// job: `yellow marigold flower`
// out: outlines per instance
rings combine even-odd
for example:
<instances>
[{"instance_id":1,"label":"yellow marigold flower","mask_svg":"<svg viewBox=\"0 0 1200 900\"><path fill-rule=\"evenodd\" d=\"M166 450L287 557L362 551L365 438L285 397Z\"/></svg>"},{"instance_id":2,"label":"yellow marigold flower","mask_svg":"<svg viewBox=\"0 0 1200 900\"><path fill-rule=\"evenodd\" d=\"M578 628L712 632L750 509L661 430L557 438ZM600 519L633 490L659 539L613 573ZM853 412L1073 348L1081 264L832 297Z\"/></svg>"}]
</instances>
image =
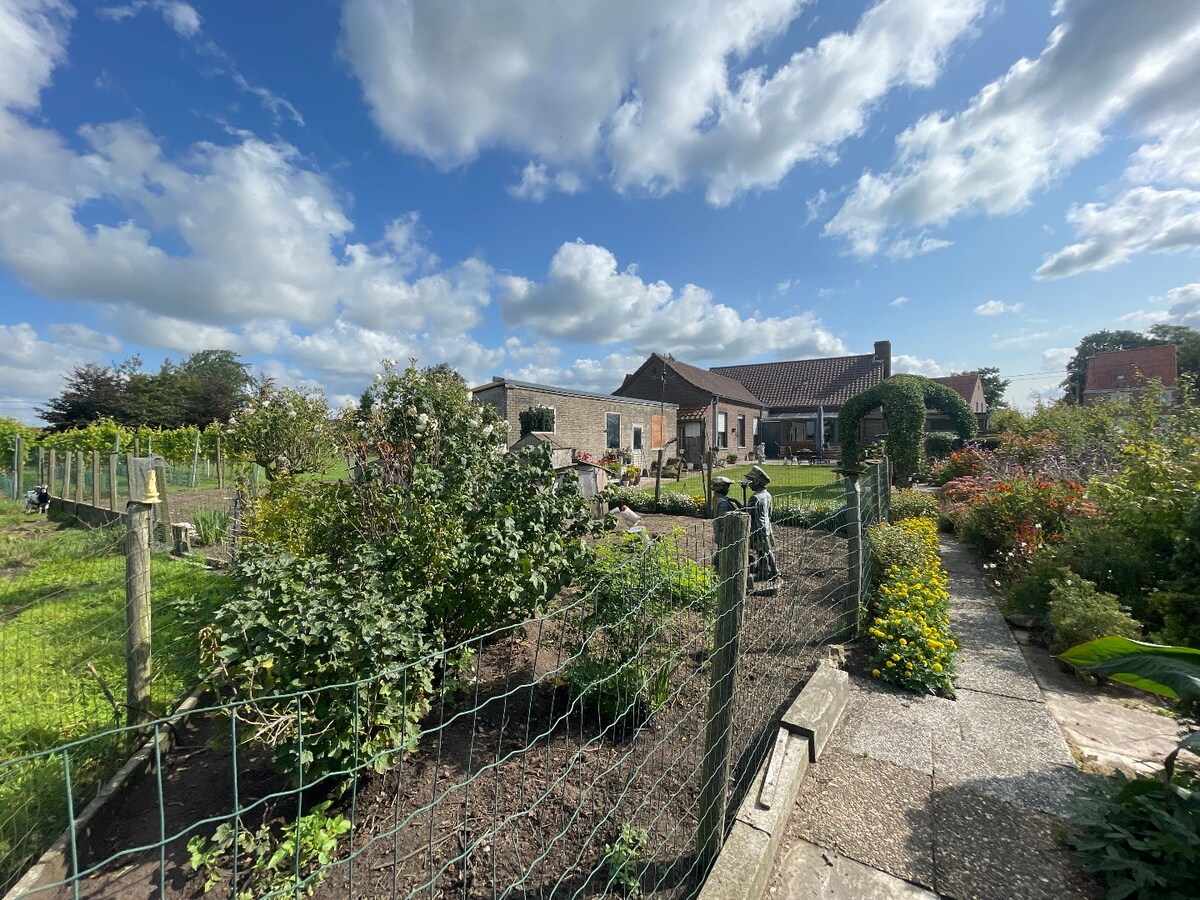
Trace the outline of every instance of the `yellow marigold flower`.
<instances>
[{"instance_id":1,"label":"yellow marigold flower","mask_svg":"<svg viewBox=\"0 0 1200 900\"><path fill-rule=\"evenodd\" d=\"M944 669L941 664L935 662L932 667L935 672L940 672Z\"/></svg>"},{"instance_id":2,"label":"yellow marigold flower","mask_svg":"<svg viewBox=\"0 0 1200 900\"><path fill-rule=\"evenodd\" d=\"M873 669L871 674L876 677L880 676L881 672L878 668L874 669Z\"/></svg>"},{"instance_id":3,"label":"yellow marigold flower","mask_svg":"<svg viewBox=\"0 0 1200 900\"><path fill-rule=\"evenodd\" d=\"M887 668L894 668L895 664L892 660L887 660L885 664Z\"/></svg>"},{"instance_id":4,"label":"yellow marigold flower","mask_svg":"<svg viewBox=\"0 0 1200 900\"><path fill-rule=\"evenodd\" d=\"M900 638L899 642L901 646L906 646L908 642L907 641L904 637Z\"/></svg>"},{"instance_id":5,"label":"yellow marigold flower","mask_svg":"<svg viewBox=\"0 0 1200 900\"><path fill-rule=\"evenodd\" d=\"M897 661L898 661L902 658L897 654L893 653L892 656L892 660Z\"/></svg>"}]
</instances>

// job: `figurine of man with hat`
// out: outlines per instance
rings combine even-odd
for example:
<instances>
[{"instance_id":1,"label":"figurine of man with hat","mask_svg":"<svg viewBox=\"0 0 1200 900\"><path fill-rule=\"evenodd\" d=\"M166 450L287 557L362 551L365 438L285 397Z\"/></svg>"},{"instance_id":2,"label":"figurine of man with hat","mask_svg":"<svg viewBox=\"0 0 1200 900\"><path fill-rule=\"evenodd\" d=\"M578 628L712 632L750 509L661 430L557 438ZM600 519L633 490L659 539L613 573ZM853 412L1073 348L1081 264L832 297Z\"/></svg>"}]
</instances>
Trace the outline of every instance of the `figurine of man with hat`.
<instances>
[{"instance_id":1,"label":"figurine of man with hat","mask_svg":"<svg viewBox=\"0 0 1200 900\"><path fill-rule=\"evenodd\" d=\"M751 518L750 548L756 554L756 579L765 582L779 578L780 574L773 550L773 529L771 519L772 497L766 487L772 479L759 465L754 465L746 477L746 483L754 492L748 504Z\"/></svg>"}]
</instances>

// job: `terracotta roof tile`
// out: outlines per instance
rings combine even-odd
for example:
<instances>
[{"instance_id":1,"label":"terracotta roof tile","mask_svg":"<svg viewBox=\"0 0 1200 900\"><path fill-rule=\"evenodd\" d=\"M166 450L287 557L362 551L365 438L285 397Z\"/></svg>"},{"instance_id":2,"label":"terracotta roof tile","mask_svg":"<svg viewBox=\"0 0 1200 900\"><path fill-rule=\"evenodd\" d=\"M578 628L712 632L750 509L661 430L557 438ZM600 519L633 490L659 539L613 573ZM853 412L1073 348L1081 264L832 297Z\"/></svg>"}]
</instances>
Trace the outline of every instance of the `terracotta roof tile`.
<instances>
[{"instance_id":1,"label":"terracotta roof tile","mask_svg":"<svg viewBox=\"0 0 1200 900\"><path fill-rule=\"evenodd\" d=\"M1150 380L1159 379L1165 387L1175 387L1177 376L1177 347L1171 344L1114 351L1099 351L1087 361L1085 392L1122 390L1141 385Z\"/></svg>"},{"instance_id":2,"label":"terracotta roof tile","mask_svg":"<svg viewBox=\"0 0 1200 900\"><path fill-rule=\"evenodd\" d=\"M694 386L708 393L727 399L746 403L753 406L762 406L759 398L741 381L714 370L707 370L655 354L654 356L671 368L682 378Z\"/></svg>"},{"instance_id":3,"label":"terracotta roof tile","mask_svg":"<svg viewBox=\"0 0 1200 900\"><path fill-rule=\"evenodd\" d=\"M948 376L936 377L931 380L950 388L964 398L969 404L973 398L975 386L979 379L978 374L963 374Z\"/></svg>"},{"instance_id":4,"label":"terracotta roof tile","mask_svg":"<svg viewBox=\"0 0 1200 900\"><path fill-rule=\"evenodd\" d=\"M715 367L712 372L741 382L770 409L786 409L823 406L839 407L851 397L883 380L884 365L871 354L864 355Z\"/></svg>"}]
</instances>

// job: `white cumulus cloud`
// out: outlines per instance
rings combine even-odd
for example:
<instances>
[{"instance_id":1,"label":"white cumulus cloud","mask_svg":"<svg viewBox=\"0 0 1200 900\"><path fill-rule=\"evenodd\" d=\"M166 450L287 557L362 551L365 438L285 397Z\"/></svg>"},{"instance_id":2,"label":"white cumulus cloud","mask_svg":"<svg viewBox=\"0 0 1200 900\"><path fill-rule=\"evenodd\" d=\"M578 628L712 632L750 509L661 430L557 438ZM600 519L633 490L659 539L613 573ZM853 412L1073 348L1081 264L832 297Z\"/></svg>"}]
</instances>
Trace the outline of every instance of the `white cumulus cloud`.
<instances>
[{"instance_id":1,"label":"white cumulus cloud","mask_svg":"<svg viewBox=\"0 0 1200 900\"><path fill-rule=\"evenodd\" d=\"M984 0L882 0L866 11L852 30L827 35L772 68L746 61L784 36L808 6L807 0L536 0L500 5L482 0L347 0L343 7L341 48L359 80L376 125L396 146L447 167L465 164L490 147L503 147L531 156L535 165L580 165L608 171L615 187L663 194L694 181L705 185L708 202L722 206L748 190L774 187L800 162L831 160L842 142L862 133L873 110L891 90L932 86L956 42L970 33L985 6ZM536 180L525 189L536 199Z\"/></svg>"}]
</instances>

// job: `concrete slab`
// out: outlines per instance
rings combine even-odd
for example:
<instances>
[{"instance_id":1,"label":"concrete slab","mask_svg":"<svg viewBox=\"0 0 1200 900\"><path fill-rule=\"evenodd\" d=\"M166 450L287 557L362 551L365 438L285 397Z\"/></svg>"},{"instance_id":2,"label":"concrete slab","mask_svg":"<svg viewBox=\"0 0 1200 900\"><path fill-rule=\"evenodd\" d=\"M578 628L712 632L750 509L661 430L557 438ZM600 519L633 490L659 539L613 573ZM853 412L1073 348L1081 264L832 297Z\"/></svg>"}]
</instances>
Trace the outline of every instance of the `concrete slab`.
<instances>
[{"instance_id":1,"label":"concrete slab","mask_svg":"<svg viewBox=\"0 0 1200 900\"><path fill-rule=\"evenodd\" d=\"M851 676L852 694L831 745L850 755L886 761L933 776L932 736L934 725L947 716L954 701L933 697L923 697L893 690L872 679Z\"/></svg>"},{"instance_id":2,"label":"concrete slab","mask_svg":"<svg viewBox=\"0 0 1200 900\"><path fill-rule=\"evenodd\" d=\"M817 762L845 707L849 694L849 679L846 673L827 664L821 664L816 670L797 698L782 717L783 726L807 737L809 742L809 762Z\"/></svg>"},{"instance_id":3,"label":"concrete slab","mask_svg":"<svg viewBox=\"0 0 1200 900\"><path fill-rule=\"evenodd\" d=\"M792 900L896 900L937 900L936 894L832 851L826 850L805 841L799 841L786 854L772 885L771 896Z\"/></svg>"},{"instance_id":4,"label":"concrete slab","mask_svg":"<svg viewBox=\"0 0 1200 900\"><path fill-rule=\"evenodd\" d=\"M956 663L956 687L960 690L970 690L1037 702L1043 699L1040 687L1030 672L1020 651L1016 646L1006 648L966 649L960 653Z\"/></svg>"},{"instance_id":5,"label":"concrete slab","mask_svg":"<svg viewBox=\"0 0 1200 900\"><path fill-rule=\"evenodd\" d=\"M739 821L735 821L715 864L705 881L700 897L704 900L756 900L760 897L771 872L771 864L774 854L770 835ZM762 873L761 879L754 877L761 869Z\"/></svg>"},{"instance_id":6,"label":"concrete slab","mask_svg":"<svg viewBox=\"0 0 1200 900\"><path fill-rule=\"evenodd\" d=\"M793 808L789 836L809 841L906 880L926 885L933 885L933 837L930 802L932 779L924 774L878 760L855 757L831 748L818 763L811 767Z\"/></svg>"},{"instance_id":7,"label":"concrete slab","mask_svg":"<svg viewBox=\"0 0 1200 900\"><path fill-rule=\"evenodd\" d=\"M934 775L945 782L967 784L982 792L1017 805L1057 814L1065 812L1068 798L1079 786L1082 779L1058 726L1044 704L962 689L949 717L935 725L933 738Z\"/></svg>"},{"instance_id":8,"label":"concrete slab","mask_svg":"<svg viewBox=\"0 0 1200 900\"><path fill-rule=\"evenodd\" d=\"M1059 900L1063 898L1089 898L1103 896L1097 882L1078 868L1070 851L1056 839L1062 823L1056 818L986 796L972 789L936 780L931 803L935 833L936 891L963 900Z\"/></svg>"}]
</instances>

